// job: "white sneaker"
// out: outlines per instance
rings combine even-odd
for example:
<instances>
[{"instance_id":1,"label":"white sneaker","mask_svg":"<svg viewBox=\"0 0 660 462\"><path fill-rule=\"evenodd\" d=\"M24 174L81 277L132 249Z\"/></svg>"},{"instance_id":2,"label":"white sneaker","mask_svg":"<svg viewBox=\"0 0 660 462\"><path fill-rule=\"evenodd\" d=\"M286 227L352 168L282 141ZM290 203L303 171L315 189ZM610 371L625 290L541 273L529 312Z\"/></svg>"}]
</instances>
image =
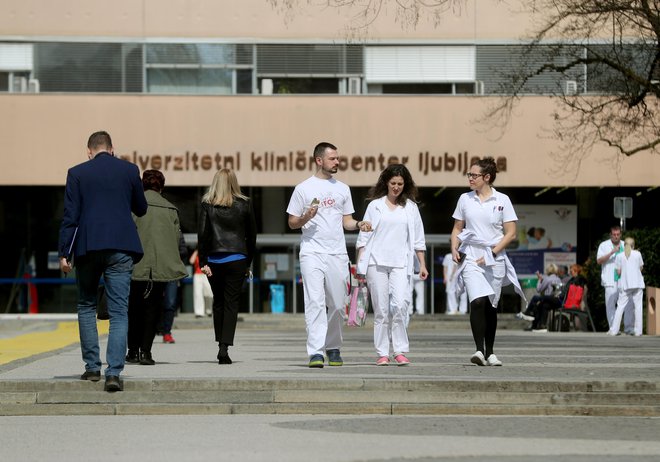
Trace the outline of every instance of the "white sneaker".
<instances>
[{"instance_id":1,"label":"white sneaker","mask_svg":"<svg viewBox=\"0 0 660 462\"><path fill-rule=\"evenodd\" d=\"M487 359L487 365L490 366L502 366L502 362L499 360L495 354L491 354Z\"/></svg>"},{"instance_id":2,"label":"white sneaker","mask_svg":"<svg viewBox=\"0 0 660 462\"><path fill-rule=\"evenodd\" d=\"M537 333L547 333L548 331L548 329L546 328L542 328L538 329L532 329L532 332Z\"/></svg>"},{"instance_id":3,"label":"white sneaker","mask_svg":"<svg viewBox=\"0 0 660 462\"><path fill-rule=\"evenodd\" d=\"M487 366L488 364L485 359L483 354L479 350L472 355L470 362L478 366Z\"/></svg>"},{"instance_id":4,"label":"white sneaker","mask_svg":"<svg viewBox=\"0 0 660 462\"><path fill-rule=\"evenodd\" d=\"M527 321L533 322L536 319L534 318L536 317L527 315L522 312L518 312L517 314L516 312L516 318L521 319Z\"/></svg>"}]
</instances>

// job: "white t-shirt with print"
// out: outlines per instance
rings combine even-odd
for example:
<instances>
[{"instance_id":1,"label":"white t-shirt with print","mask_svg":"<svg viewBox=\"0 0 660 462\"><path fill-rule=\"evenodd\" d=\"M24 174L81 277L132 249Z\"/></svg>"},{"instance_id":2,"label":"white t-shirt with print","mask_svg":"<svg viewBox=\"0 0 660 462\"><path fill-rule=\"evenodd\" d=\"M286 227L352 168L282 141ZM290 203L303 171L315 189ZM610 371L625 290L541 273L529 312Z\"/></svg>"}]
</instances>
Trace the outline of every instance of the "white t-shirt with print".
<instances>
[{"instance_id":1,"label":"white t-shirt with print","mask_svg":"<svg viewBox=\"0 0 660 462\"><path fill-rule=\"evenodd\" d=\"M302 228L302 234L300 251L301 255L312 253L337 254L347 254L343 225L343 216L353 214L354 210L350 190L348 186L335 178L323 179L313 176L296 186L287 208L287 214L298 217L302 216L313 200L318 199L318 211L315 217L305 224Z\"/></svg>"}]
</instances>

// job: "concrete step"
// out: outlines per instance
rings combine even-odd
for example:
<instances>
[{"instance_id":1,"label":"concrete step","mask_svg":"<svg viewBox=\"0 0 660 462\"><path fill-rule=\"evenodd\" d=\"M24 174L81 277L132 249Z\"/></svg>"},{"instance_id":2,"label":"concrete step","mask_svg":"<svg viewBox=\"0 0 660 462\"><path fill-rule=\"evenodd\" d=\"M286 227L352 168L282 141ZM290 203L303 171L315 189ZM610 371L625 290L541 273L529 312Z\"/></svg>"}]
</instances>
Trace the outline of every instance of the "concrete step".
<instances>
[{"instance_id":1,"label":"concrete step","mask_svg":"<svg viewBox=\"0 0 660 462\"><path fill-rule=\"evenodd\" d=\"M219 414L413 414L436 415L448 414L481 415L545 415L660 416L660 382L589 382L471 381L355 379L337 380L288 380L186 379L126 380L123 393L108 393L103 391L103 381L96 383L70 380L0 381L0 415Z\"/></svg>"}]
</instances>

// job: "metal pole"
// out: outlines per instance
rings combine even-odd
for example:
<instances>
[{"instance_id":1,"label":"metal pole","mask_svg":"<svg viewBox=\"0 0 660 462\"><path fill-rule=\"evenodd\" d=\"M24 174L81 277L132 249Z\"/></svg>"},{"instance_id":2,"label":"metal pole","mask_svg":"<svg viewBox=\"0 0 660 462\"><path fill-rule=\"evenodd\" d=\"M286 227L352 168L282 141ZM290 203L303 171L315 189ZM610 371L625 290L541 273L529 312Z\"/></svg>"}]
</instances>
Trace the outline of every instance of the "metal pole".
<instances>
[{"instance_id":1,"label":"metal pole","mask_svg":"<svg viewBox=\"0 0 660 462\"><path fill-rule=\"evenodd\" d=\"M292 311L295 315L297 312L297 276L295 268L296 268L295 262L296 254L296 249L297 247L295 243L292 248L292 276Z\"/></svg>"},{"instance_id":2,"label":"metal pole","mask_svg":"<svg viewBox=\"0 0 660 462\"><path fill-rule=\"evenodd\" d=\"M435 266L434 262L435 262L434 256L435 252L434 253L435 247L431 244L430 260L428 263L431 269L429 278L430 278L431 293L430 300L431 307L430 314L435 314L435 286L434 282Z\"/></svg>"},{"instance_id":3,"label":"metal pole","mask_svg":"<svg viewBox=\"0 0 660 462\"><path fill-rule=\"evenodd\" d=\"M254 285L253 278L250 278L249 283L249 312L250 314L254 313Z\"/></svg>"}]
</instances>

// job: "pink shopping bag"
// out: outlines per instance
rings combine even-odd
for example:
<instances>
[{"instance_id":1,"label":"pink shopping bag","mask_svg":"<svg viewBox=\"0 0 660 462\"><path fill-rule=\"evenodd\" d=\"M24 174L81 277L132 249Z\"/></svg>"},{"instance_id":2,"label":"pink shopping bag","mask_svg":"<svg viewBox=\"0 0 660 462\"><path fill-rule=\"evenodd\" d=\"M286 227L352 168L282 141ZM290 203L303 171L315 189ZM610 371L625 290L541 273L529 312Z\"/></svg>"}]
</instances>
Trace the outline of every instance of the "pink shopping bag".
<instances>
[{"instance_id":1,"label":"pink shopping bag","mask_svg":"<svg viewBox=\"0 0 660 462\"><path fill-rule=\"evenodd\" d=\"M368 299L369 295L367 286L361 283L357 286L353 287L351 294L348 315L347 326L352 327L361 327L365 325L369 301Z\"/></svg>"}]
</instances>

